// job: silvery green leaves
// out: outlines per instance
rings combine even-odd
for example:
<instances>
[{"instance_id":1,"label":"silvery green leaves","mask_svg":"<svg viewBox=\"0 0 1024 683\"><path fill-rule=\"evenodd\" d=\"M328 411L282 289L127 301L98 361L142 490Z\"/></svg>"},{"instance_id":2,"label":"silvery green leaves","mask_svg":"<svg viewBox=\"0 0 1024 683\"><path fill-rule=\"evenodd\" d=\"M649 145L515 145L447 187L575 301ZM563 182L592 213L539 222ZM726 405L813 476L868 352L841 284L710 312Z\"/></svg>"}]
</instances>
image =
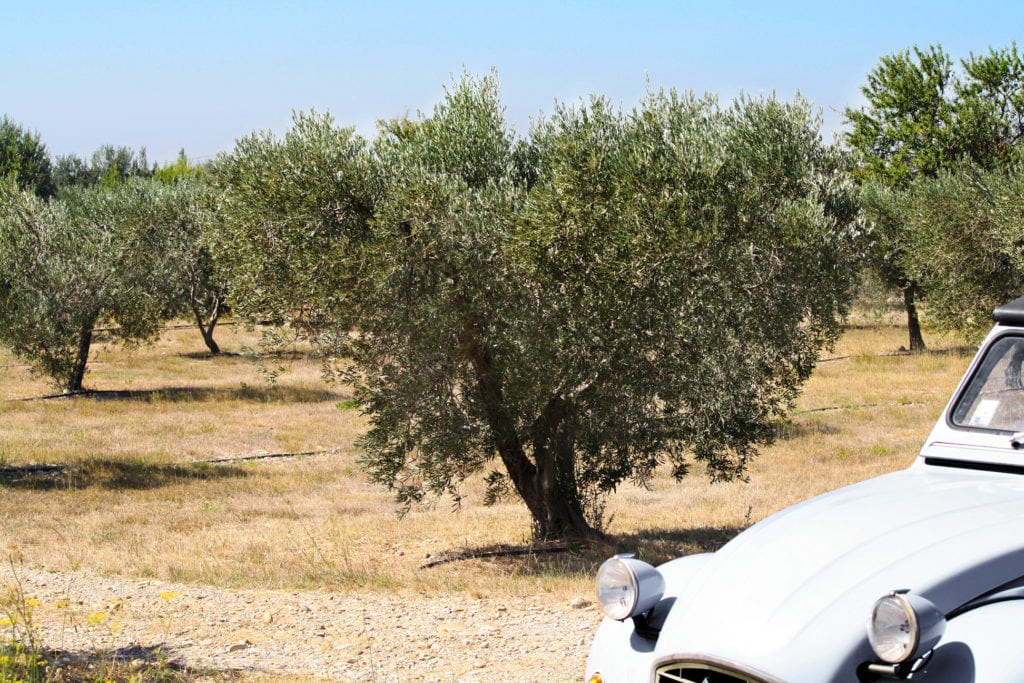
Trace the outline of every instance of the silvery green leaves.
<instances>
[{"instance_id":1,"label":"silvery green leaves","mask_svg":"<svg viewBox=\"0 0 1024 683\"><path fill-rule=\"evenodd\" d=\"M167 248L171 234L196 236L199 218L196 197L186 186L164 186L140 179L111 187L96 186L68 188L47 202L5 183L0 195L0 342L28 361L62 391L69 393L82 391L94 330L101 324L110 325L109 335L126 342L140 342L154 335L173 304L183 266Z\"/></svg>"},{"instance_id":2,"label":"silvery green leaves","mask_svg":"<svg viewBox=\"0 0 1024 683\"><path fill-rule=\"evenodd\" d=\"M372 479L391 487L406 506L438 493L457 497L466 477L498 465L505 477L488 476L492 495L507 484L528 506L540 537L587 535L600 525L601 498L626 479L644 480L659 463L669 461L680 476L696 460L715 478L737 477L810 372L819 349L834 339L856 275L858 238L854 195L840 174L838 153L820 142L817 122L805 103L746 99L724 108L713 100L656 91L628 113L597 97L536 122L527 138L517 138L506 124L494 75L455 81L432 113L385 122L372 145L318 115L300 116L282 141L263 135L246 138L220 163L225 225L223 247L243 286L239 303L245 310L306 326L330 353L350 357L360 402L370 419L362 460Z\"/></svg>"}]
</instances>

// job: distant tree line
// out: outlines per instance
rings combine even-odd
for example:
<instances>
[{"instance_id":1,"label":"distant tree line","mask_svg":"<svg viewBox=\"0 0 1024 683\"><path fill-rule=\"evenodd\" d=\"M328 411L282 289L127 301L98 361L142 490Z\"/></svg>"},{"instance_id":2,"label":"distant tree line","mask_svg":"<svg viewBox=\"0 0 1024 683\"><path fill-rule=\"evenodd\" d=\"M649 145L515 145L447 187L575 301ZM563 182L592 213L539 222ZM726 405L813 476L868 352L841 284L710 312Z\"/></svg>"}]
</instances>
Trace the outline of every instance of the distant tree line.
<instances>
[{"instance_id":1,"label":"distant tree line","mask_svg":"<svg viewBox=\"0 0 1024 683\"><path fill-rule=\"evenodd\" d=\"M847 111L845 145L826 145L808 102L742 98L724 107L713 98L654 90L628 112L599 97L557 108L520 137L507 126L495 76L457 78L431 113L383 121L372 141L316 112L299 113L282 137L260 132L238 140L233 150L200 167L181 154L174 164L148 167L145 152L104 146L87 161L70 155L53 162L37 134L4 117L0 133L0 341L71 394L82 390L93 332L102 323L127 343L143 342L171 317L190 316L215 354L214 328L229 302L234 314L308 339L329 369L353 385L370 425L360 442L365 470L407 507L436 494L458 498L466 477L485 475L489 502L511 493L526 503L539 538L588 537L601 528L604 496L626 480L644 482L667 461L678 478L696 466L715 480L741 476L758 447L772 440L774 422L789 409L822 349L834 342L866 268L904 294L912 350L924 349L918 306L938 325L971 334L984 325L993 306L1022 292L1020 140L1024 123L1024 68L1015 45L954 64L939 46L887 55L868 76L863 109Z\"/></svg>"}]
</instances>

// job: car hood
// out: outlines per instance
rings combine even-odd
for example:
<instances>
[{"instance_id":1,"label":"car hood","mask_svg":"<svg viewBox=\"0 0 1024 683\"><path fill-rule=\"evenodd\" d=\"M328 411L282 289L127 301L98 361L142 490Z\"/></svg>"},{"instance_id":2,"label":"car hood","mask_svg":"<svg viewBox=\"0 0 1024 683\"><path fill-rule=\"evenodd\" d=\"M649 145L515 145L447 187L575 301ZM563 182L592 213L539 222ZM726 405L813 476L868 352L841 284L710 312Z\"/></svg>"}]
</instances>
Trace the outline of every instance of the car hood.
<instances>
[{"instance_id":1,"label":"car hood","mask_svg":"<svg viewBox=\"0 0 1024 683\"><path fill-rule=\"evenodd\" d=\"M865 625L874 601L889 591L907 589L927 597L945 613L994 588L1024 575L1024 476L938 467L919 462L909 469L841 489L785 510L748 529L716 553L683 585L673 582L671 562L662 568L667 580L667 596L677 596L653 653L660 662L692 657L734 664L790 682L855 680L856 664L874 658L866 641Z\"/></svg>"}]
</instances>

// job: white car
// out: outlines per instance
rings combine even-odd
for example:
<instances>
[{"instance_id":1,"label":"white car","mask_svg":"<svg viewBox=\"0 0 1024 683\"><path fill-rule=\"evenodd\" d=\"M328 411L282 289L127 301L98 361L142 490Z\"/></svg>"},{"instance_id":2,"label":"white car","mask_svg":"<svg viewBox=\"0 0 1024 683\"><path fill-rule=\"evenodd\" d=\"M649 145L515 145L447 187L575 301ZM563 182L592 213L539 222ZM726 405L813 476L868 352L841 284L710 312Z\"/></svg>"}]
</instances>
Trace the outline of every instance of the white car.
<instances>
[{"instance_id":1,"label":"white car","mask_svg":"<svg viewBox=\"0 0 1024 683\"><path fill-rule=\"evenodd\" d=\"M1024 682L1024 450L1024 297L995 310L995 325L911 468L837 490L784 510L749 528L715 553L686 556L655 568L628 555L608 559L598 572L598 599L606 616L598 630L586 666L586 683L860 683L904 679L929 683Z\"/></svg>"}]
</instances>

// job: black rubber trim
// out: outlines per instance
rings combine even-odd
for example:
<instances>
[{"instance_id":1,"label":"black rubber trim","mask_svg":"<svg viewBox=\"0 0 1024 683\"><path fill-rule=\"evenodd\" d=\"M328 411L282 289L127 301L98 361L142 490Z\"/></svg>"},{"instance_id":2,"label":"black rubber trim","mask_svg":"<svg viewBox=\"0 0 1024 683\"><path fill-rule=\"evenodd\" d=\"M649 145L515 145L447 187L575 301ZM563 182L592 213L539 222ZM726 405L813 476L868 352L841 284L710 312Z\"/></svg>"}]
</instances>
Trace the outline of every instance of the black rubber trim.
<instances>
[{"instance_id":1,"label":"black rubber trim","mask_svg":"<svg viewBox=\"0 0 1024 683\"><path fill-rule=\"evenodd\" d=\"M991 472L1014 474L1024 474L1024 463L1017 465L979 462L940 458L930 457L925 457L925 464L928 465Z\"/></svg>"},{"instance_id":2,"label":"black rubber trim","mask_svg":"<svg viewBox=\"0 0 1024 683\"><path fill-rule=\"evenodd\" d=\"M993 313L993 318L996 323L1008 325L1024 325L1024 296L1013 301L1000 306L995 309Z\"/></svg>"}]
</instances>

